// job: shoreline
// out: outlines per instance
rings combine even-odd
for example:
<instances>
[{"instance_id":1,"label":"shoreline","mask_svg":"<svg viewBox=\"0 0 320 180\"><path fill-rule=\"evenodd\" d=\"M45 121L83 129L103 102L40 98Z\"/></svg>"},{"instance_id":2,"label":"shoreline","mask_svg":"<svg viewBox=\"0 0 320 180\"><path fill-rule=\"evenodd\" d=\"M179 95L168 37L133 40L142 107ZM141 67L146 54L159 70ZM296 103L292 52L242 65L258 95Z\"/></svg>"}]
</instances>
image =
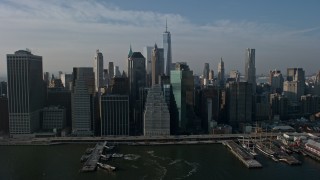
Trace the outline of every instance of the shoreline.
<instances>
[{"instance_id":1,"label":"shoreline","mask_svg":"<svg viewBox=\"0 0 320 180\"><path fill-rule=\"evenodd\" d=\"M117 144L136 145L177 145L182 144L186 145L191 144L221 144L222 141L227 140L232 140L243 136L243 134L221 134L217 135L191 135L169 136L121 136L99 137L58 137L36 138L4 138L0 139L0 146L28 146L26 145L33 146L45 146L65 144L88 144L107 141L109 143ZM264 134L263 137L267 137L276 136L276 134L271 135L269 134ZM245 136L250 136L253 138L257 136L256 134L248 134Z\"/></svg>"}]
</instances>

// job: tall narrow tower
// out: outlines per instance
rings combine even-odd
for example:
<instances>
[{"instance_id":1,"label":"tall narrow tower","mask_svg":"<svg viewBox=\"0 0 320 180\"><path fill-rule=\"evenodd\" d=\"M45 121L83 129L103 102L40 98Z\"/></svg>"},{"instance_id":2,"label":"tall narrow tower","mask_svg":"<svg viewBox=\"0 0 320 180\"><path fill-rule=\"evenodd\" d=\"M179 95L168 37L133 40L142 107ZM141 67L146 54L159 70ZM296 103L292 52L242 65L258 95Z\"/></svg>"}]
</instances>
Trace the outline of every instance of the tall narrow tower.
<instances>
[{"instance_id":1,"label":"tall narrow tower","mask_svg":"<svg viewBox=\"0 0 320 180\"><path fill-rule=\"evenodd\" d=\"M255 49L253 49L247 48L246 51L245 72L245 81L252 84L252 93L255 94L256 92L256 76L255 59Z\"/></svg>"},{"instance_id":2,"label":"tall narrow tower","mask_svg":"<svg viewBox=\"0 0 320 180\"><path fill-rule=\"evenodd\" d=\"M161 51L162 50L157 47L157 44L155 44L155 45L152 52L152 58L151 56L152 62L152 85L159 84L159 77L162 73L163 74L164 69L163 64L164 66L163 57Z\"/></svg>"},{"instance_id":3,"label":"tall narrow tower","mask_svg":"<svg viewBox=\"0 0 320 180\"><path fill-rule=\"evenodd\" d=\"M218 65L218 79L219 85L224 86L225 80L225 76L224 78L225 74L224 63L222 59L222 56Z\"/></svg>"},{"instance_id":4,"label":"tall narrow tower","mask_svg":"<svg viewBox=\"0 0 320 180\"><path fill-rule=\"evenodd\" d=\"M169 31L167 29L167 20L166 22L166 30L163 34L163 41L164 57L164 72L166 75L170 75L170 69L172 61L172 57L171 44L171 35Z\"/></svg>"},{"instance_id":5,"label":"tall narrow tower","mask_svg":"<svg viewBox=\"0 0 320 180\"><path fill-rule=\"evenodd\" d=\"M100 88L104 86L103 83L103 56L101 52L98 51L100 50L96 50L96 54L94 58L94 70L95 86L95 91L98 92Z\"/></svg>"}]
</instances>

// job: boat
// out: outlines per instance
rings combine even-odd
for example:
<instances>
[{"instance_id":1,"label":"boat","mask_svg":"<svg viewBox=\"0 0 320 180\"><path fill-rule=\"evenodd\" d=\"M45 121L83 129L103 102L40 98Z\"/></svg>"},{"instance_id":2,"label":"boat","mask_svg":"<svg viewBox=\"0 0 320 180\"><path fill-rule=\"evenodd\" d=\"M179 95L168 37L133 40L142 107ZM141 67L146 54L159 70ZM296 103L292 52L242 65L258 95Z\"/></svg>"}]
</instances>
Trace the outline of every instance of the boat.
<instances>
[{"instance_id":1,"label":"boat","mask_svg":"<svg viewBox=\"0 0 320 180\"><path fill-rule=\"evenodd\" d=\"M256 148L260 151L267 156L272 158L272 156L273 158L275 153L270 149L265 146L261 143L256 143Z\"/></svg>"},{"instance_id":2,"label":"boat","mask_svg":"<svg viewBox=\"0 0 320 180\"><path fill-rule=\"evenodd\" d=\"M123 154L114 153L113 155L112 153L112 157L115 158L122 158L123 156Z\"/></svg>"},{"instance_id":3,"label":"boat","mask_svg":"<svg viewBox=\"0 0 320 180\"><path fill-rule=\"evenodd\" d=\"M100 157L101 160L106 161L112 156L108 155L105 155L101 154Z\"/></svg>"},{"instance_id":4,"label":"boat","mask_svg":"<svg viewBox=\"0 0 320 180\"><path fill-rule=\"evenodd\" d=\"M98 166L99 167L106 170L111 171L115 171L116 169L116 167L106 164L103 164L98 162L97 164Z\"/></svg>"},{"instance_id":5,"label":"boat","mask_svg":"<svg viewBox=\"0 0 320 180\"><path fill-rule=\"evenodd\" d=\"M255 156L259 155L255 152L254 148L255 146L252 142L251 144L251 139L247 137L242 136L242 139L238 138L239 143L240 143L245 150L251 154L251 155Z\"/></svg>"}]
</instances>

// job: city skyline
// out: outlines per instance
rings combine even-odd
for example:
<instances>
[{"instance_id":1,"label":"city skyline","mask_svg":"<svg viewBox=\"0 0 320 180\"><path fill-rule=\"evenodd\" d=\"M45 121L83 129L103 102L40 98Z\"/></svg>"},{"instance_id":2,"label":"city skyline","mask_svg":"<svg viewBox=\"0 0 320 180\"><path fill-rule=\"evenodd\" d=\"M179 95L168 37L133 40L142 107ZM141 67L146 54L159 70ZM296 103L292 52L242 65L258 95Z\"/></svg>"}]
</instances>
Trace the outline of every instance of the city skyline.
<instances>
[{"instance_id":1,"label":"city skyline","mask_svg":"<svg viewBox=\"0 0 320 180\"><path fill-rule=\"evenodd\" d=\"M203 1L195 7L193 1L186 1L183 8L179 8L179 2L166 2L167 6L157 6L142 0L137 3L126 1L117 2L83 1L74 1L67 4L62 1L47 2L35 1L19 1L11 0L0 2L0 16L3 21L1 25L2 43L0 53L2 57L0 63L0 76L6 75L6 68L5 55L18 49L30 48L34 54L42 54L44 71L55 72L60 70L69 73L74 66L92 67L92 57L96 49L100 49L104 53L105 65L111 61L120 66L121 71L125 69L126 55L131 42L134 51L141 52L144 46L149 46L155 43L161 44L162 40L161 34L165 31L166 19L168 20L168 30L172 35L172 62L186 61L192 70L197 74L201 74L204 63L208 62L212 68L216 71L220 57L224 57L226 75L233 69L239 70L243 76L244 70L245 48L256 48L256 63L257 75L268 72L273 69L278 69L284 72L287 67L300 67L306 70L306 74L312 74L318 71L317 62L320 56L316 47L319 43L320 25L316 18L320 14L315 8L320 3L312 0L307 3L292 2L288 3L271 1L263 2L247 1L243 2L229 1L224 3L220 2ZM252 14L244 12L247 8L251 9ZM187 12L193 7L195 13Z\"/></svg>"}]
</instances>

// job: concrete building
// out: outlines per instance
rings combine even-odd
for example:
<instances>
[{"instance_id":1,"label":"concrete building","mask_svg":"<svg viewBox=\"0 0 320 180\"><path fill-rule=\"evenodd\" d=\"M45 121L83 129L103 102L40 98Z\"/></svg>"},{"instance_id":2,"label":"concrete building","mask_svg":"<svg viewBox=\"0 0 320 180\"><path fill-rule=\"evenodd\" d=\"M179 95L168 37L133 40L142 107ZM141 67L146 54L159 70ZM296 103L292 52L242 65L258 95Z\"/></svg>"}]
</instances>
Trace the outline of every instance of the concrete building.
<instances>
[{"instance_id":1,"label":"concrete building","mask_svg":"<svg viewBox=\"0 0 320 180\"><path fill-rule=\"evenodd\" d=\"M289 100L293 102L297 102L300 100L301 96L305 94L305 73L303 69L301 68L288 68L287 71L287 79L284 83L283 92L284 90L284 95L288 97Z\"/></svg>"},{"instance_id":2,"label":"concrete building","mask_svg":"<svg viewBox=\"0 0 320 180\"><path fill-rule=\"evenodd\" d=\"M128 82L128 78L126 77L113 77L111 80L110 85L108 87L107 93L109 94L113 94L128 95L129 93Z\"/></svg>"},{"instance_id":3,"label":"concrete building","mask_svg":"<svg viewBox=\"0 0 320 180\"><path fill-rule=\"evenodd\" d=\"M167 75L171 74L170 73L172 61L172 57L171 40L171 35L167 28L167 21L166 23L166 29L164 33L163 34L163 42L164 58L164 73Z\"/></svg>"},{"instance_id":4,"label":"concrete building","mask_svg":"<svg viewBox=\"0 0 320 180\"><path fill-rule=\"evenodd\" d=\"M101 123L101 136L108 136L112 135L121 136L128 136L130 133L129 112L129 96L127 95L109 94L105 94L100 97L100 101Z\"/></svg>"},{"instance_id":5,"label":"concrete building","mask_svg":"<svg viewBox=\"0 0 320 180\"><path fill-rule=\"evenodd\" d=\"M235 127L239 127L239 123L248 123L252 122L252 111L253 107L252 90L252 86L250 83L246 82L231 82L226 84L227 96L227 107L229 124Z\"/></svg>"},{"instance_id":6,"label":"concrete building","mask_svg":"<svg viewBox=\"0 0 320 180\"><path fill-rule=\"evenodd\" d=\"M95 92L93 68L87 67L74 67L73 70L73 85L71 97L72 111L72 134L78 136L90 136L94 134L94 126L95 128L94 119L94 99L93 97Z\"/></svg>"},{"instance_id":7,"label":"concrete building","mask_svg":"<svg viewBox=\"0 0 320 180\"><path fill-rule=\"evenodd\" d=\"M152 86L152 87L148 92L145 108L144 115L144 136L149 136L170 135L170 115L168 106L163 93L160 85L158 84Z\"/></svg>"},{"instance_id":8,"label":"concrete building","mask_svg":"<svg viewBox=\"0 0 320 180\"><path fill-rule=\"evenodd\" d=\"M146 59L146 65L145 63L146 69L146 87L151 87L152 83L152 52L154 47L150 46L147 46L143 48L143 55Z\"/></svg>"},{"instance_id":9,"label":"concrete building","mask_svg":"<svg viewBox=\"0 0 320 180\"><path fill-rule=\"evenodd\" d=\"M240 72L237 70L231 70L229 76L229 78L233 79L228 81L240 82Z\"/></svg>"},{"instance_id":10,"label":"concrete building","mask_svg":"<svg viewBox=\"0 0 320 180\"><path fill-rule=\"evenodd\" d=\"M94 66L93 72L94 70L95 86L95 91L98 92L100 91L100 87L101 89L104 85L103 76L103 68L104 70L103 63L103 54L97 50L96 49L96 53L94 59L94 64L93 68Z\"/></svg>"},{"instance_id":11,"label":"concrete building","mask_svg":"<svg viewBox=\"0 0 320 180\"><path fill-rule=\"evenodd\" d=\"M288 107L289 105L288 98L282 95L276 93L274 94L270 94L270 100L269 100L271 108L271 118L274 119L275 117L279 117L281 119L279 120L284 120L288 119Z\"/></svg>"},{"instance_id":12,"label":"concrete building","mask_svg":"<svg viewBox=\"0 0 320 180\"><path fill-rule=\"evenodd\" d=\"M284 79L280 70L272 70L271 72L270 70L269 79L269 83L271 87L271 92L276 93L282 93L283 89Z\"/></svg>"},{"instance_id":13,"label":"concrete building","mask_svg":"<svg viewBox=\"0 0 320 180\"><path fill-rule=\"evenodd\" d=\"M65 89L71 91L72 87L71 87L73 78L72 74L70 74L62 73L60 76L61 81Z\"/></svg>"},{"instance_id":14,"label":"concrete building","mask_svg":"<svg viewBox=\"0 0 320 180\"><path fill-rule=\"evenodd\" d=\"M255 94L256 92L256 76L255 59L255 49L253 49L247 48L246 51L245 69L245 81L251 84L252 86L252 93Z\"/></svg>"},{"instance_id":15,"label":"concrete building","mask_svg":"<svg viewBox=\"0 0 320 180\"><path fill-rule=\"evenodd\" d=\"M193 120L193 116L194 94L194 82L193 71L190 70L188 65L181 63L177 63L176 66L176 70L172 70L170 76L170 80L172 85L172 89L174 98L178 112L178 131L182 133L189 131L191 126L192 126Z\"/></svg>"},{"instance_id":16,"label":"concrete building","mask_svg":"<svg viewBox=\"0 0 320 180\"><path fill-rule=\"evenodd\" d=\"M47 93L47 101L46 106L55 106L64 107L66 112L66 126L70 128L71 128L72 122L71 99L71 91L64 89L48 88Z\"/></svg>"},{"instance_id":17,"label":"concrete building","mask_svg":"<svg viewBox=\"0 0 320 180\"><path fill-rule=\"evenodd\" d=\"M0 96L0 134L8 134L9 132L9 119L8 102L8 98L4 96Z\"/></svg>"},{"instance_id":18,"label":"concrete building","mask_svg":"<svg viewBox=\"0 0 320 180\"><path fill-rule=\"evenodd\" d=\"M301 96L301 113L304 115L309 115L314 114L320 112L320 97L316 95L307 94L309 95L305 95Z\"/></svg>"},{"instance_id":19,"label":"concrete building","mask_svg":"<svg viewBox=\"0 0 320 180\"><path fill-rule=\"evenodd\" d=\"M7 70L8 84L9 118L10 135L21 134L30 134L34 132L39 129L40 123L40 111L42 110L44 103L44 96L43 92L44 84L43 80L42 61L42 56L33 55L30 51L24 50L20 50L12 54L7 54Z\"/></svg>"},{"instance_id":20,"label":"concrete building","mask_svg":"<svg viewBox=\"0 0 320 180\"><path fill-rule=\"evenodd\" d=\"M159 84L159 79L162 74L163 74L164 68L164 62L163 53L163 49L159 49L157 46L157 44L156 43L152 51L152 81L152 85Z\"/></svg>"},{"instance_id":21,"label":"concrete building","mask_svg":"<svg viewBox=\"0 0 320 180\"><path fill-rule=\"evenodd\" d=\"M47 130L54 130L52 129L60 130L64 129L66 126L66 111L64 107L54 106L49 106L51 107L47 107L43 108L42 113L42 118L43 116L42 123L42 129Z\"/></svg>"}]
</instances>

